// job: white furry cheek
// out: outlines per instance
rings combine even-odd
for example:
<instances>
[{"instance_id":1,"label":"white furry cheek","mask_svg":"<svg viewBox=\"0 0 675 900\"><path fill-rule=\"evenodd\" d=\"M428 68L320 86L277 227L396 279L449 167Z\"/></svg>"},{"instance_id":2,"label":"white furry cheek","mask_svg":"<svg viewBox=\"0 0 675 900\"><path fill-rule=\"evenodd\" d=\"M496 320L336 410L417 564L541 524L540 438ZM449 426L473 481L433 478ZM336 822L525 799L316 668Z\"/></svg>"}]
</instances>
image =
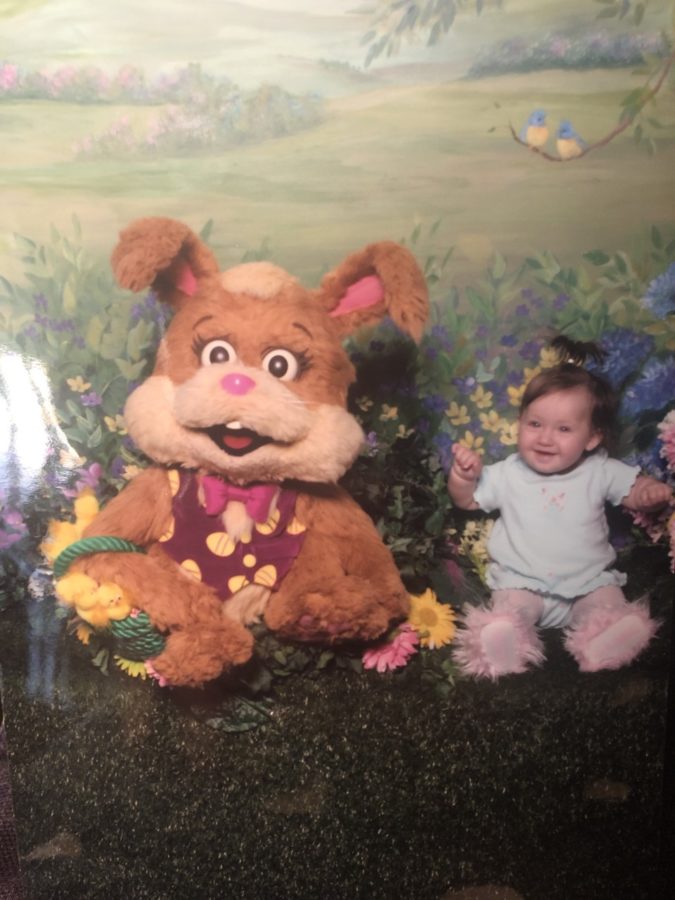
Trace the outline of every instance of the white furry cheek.
<instances>
[{"instance_id":1,"label":"white furry cheek","mask_svg":"<svg viewBox=\"0 0 675 900\"><path fill-rule=\"evenodd\" d=\"M128 432L138 447L154 461L162 463L169 463L179 461L187 465L194 465L193 455L190 447L189 436L176 420L173 411L175 395L175 385L168 377L155 375L150 377L130 395L124 409L124 416Z\"/></svg>"}]
</instances>

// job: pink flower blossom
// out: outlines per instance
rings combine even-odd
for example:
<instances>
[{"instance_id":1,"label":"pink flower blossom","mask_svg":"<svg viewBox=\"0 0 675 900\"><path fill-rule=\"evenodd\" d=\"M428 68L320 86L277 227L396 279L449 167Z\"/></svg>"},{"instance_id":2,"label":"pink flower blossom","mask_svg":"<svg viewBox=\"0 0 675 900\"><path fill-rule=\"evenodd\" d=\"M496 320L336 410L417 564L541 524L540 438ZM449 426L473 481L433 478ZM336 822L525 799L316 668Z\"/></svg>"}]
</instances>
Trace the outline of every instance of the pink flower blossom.
<instances>
[{"instance_id":1,"label":"pink flower blossom","mask_svg":"<svg viewBox=\"0 0 675 900\"><path fill-rule=\"evenodd\" d=\"M151 660L150 659L146 659L144 664L147 672L150 677L158 682L159 687L165 687L169 685L167 679L156 670Z\"/></svg>"},{"instance_id":2,"label":"pink flower blossom","mask_svg":"<svg viewBox=\"0 0 675 900\"><path fill-rule=\"evenodd\" d=\"M416 631L407 622L398 627L393 637L380 643L364 652L362 660L365 669L375 669L381 673L406 666L410 657L418 651L419 637Z\"/></svg>"},{"instance_id":3,"label":"pink flower blossom","mask_svg":"<svg viewBox=\"0 0 675 900\"><path fill-rule=\"evenodd\" d=\"M658 425L660 439L663 445L660 451L660 456L665 459L669 470L675 473L675 410L671 410L667 415L662 422Z\"/></svg>"}]
</instances>

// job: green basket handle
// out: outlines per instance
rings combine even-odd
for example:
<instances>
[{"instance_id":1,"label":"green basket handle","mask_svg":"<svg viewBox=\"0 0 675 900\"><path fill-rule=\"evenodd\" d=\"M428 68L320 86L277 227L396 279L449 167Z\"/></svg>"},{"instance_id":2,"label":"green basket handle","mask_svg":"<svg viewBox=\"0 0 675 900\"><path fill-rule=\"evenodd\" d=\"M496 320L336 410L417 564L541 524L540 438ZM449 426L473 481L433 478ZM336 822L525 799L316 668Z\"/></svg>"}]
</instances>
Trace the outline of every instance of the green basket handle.
<instances>
[{"instance_id":1,"label":"green basket handle","mask_svg":"<svg viewBox=\"0 0 675 900\"><path fill-rule=\"evenodd\" d=\"M113 536L94 536L77 540L64 549L57 557L53 565L54 576L58 579L64 576L73 561L82 556L103 552L120 552L145 553L144 549L133 542Z\"/></svg>"}]
</instances>

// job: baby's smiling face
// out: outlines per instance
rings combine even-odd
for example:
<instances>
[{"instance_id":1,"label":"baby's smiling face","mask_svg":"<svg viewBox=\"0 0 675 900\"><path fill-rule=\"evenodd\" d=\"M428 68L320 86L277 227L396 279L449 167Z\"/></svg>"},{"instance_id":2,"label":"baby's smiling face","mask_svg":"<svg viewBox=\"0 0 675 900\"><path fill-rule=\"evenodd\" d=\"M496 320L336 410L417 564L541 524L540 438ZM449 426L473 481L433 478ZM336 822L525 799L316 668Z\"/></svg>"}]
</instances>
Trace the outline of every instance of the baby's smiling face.
<instances>
[{"instance_id":1,"label":"baby's smiling face","mask_svg":"<svg viewBox=\"0 0 675 900\"><path fill-rule=\"evenodd\" d=\"M592 423L593 401L591 394L583 387L547 393L534 400L522 413L519 422L518 450L521 457L530 468L543 475L559 474L573 469L583 459L584 454L595 449L602 442L602 434L595 429Z\"/></svg>"}]
</instances>

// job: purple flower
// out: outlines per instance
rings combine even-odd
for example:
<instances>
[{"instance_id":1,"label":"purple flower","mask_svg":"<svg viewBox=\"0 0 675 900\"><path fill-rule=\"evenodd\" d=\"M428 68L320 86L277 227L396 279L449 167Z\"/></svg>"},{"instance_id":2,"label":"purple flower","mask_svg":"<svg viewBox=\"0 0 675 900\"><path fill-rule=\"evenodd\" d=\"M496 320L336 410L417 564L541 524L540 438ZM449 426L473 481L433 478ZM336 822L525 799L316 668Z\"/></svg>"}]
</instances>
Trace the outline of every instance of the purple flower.
<instances>
[{"instance_id":1,"label":"purple flower","mask_svg":"<svg viewBox=\"0 0 675 900\"><path fill-rule=\"evenodd\" d=\"M663 319L668 315L675 312L675 263L671 263L667 270L650 283L644 296L641 301L642 306L658 318Z\"/></svg>"},{"instance_id":2,"label":"purple flower","mask_svg":"<svg viewBox=\"0 0 675 900\"><path fill-rule=\"evenodd\" d=\"M66 489L61 492L67 497L76 497L84 488L89 487L95 490L98 485L103 473L102 465L98 463L92 463L90 466L78 469L76 473L80 476L72 489Z\"/></svg>"},{"instance_id":3,"label":"purple flower","mask_svg":"<svg viewBox=\"0 0 675 900\"><path fill-rule=\"evenodd\" d=\"M89 393L80 395L81 404L86 407L93 407L101 405L102 401L102 397L96 391L92 391Z\"/></svg>"},{"instance_id":4,"label":"purple flower","mask_svg":"<svg viewBox=\"0 0 675 900\"><path fill-rule=\"evenodd\" d=\"M119 478L122 477L126 464L124 460L120 456L116 456L112 461L110 467L110 471L113 477Z\"/></svg>"},{"instance_id":5,"label":"purple flower","mask_svg":"<svg viewBox=\"0 0 675 900\"><path fill-rule=\"evenodd\" d=\"M563 309L568 303L570 299L569 295L563 293L559 293L554 299L553 304L553 308L558 311Z\"/></svg>"},{"instance_id":6,"label":"purple flower","mask_svg":"<svg viewBox=\"0 0 675 900\"><path fill-rule=\"evenodd\" d=\"M441 464L445 470L449 470L452 459L452 447L453 441L450 435L445 432L440 432L434 436L433 441L440 460Z\"/></svg>"},{"instance_id":7,"label":"purple flower","mask_svg":"<svg viewBox=\"0 0 675 900\"><path fill-rule=\"evenodd\" d=\"M23 520L21 513L14 509L0 509L0 550L6 549L21 540L27 532L27 528Z\"/></svg>"},{"instance_id":8,"label":"purple flower","mask_svg":"<svg viewBox=\"0 0 675 900\"><path fill-rule=\"evenodd\" d=\"M453 344L447 329L445 326L439 325L434 325L431 330L431 335L445 351L451 351Z\"/></svg>"},{"instance_id":9,"label":"purple flower","mask_svg":"<svg viewBox=\"0 0 675 900\"><path fill-rule=\"evenodd\" d=\"M142 317L145 311L144 306L140 303L136 303L131 307L130 317L133 324L137 323Z\"/></svg>"},{"instance_id":10,"label":"purple flower","mask_svg":"<svg viewBox=\"0 0 675 900\"><path fill-rule=\"evenodd\" d=\"M517 337L514 335L504 335L500 340L500 344L507 347L513 347L517 345L518 341Z\"/></svg>"},{"instance_id":11,"label":"purple flower","mask_svg":"<svg viewBox=\"0 0 675 900\"><path fill-rule=\"evenodd\" d=\"M43 293L40 293L33 296L35 309L40 310L46 311L48 305L47 300Z\"/></svg>"},{"instance_id":12,"label":"purple flower","mask_svg":"<svg viewBox=\"0 0 675 900\"><path fill-rule=\"evenodd\" d=\"M447 399L441 395L437 394L434 394L424 397L422 402L424 407L431 412L443 412L448 404Z\"/></svg>"},{"instance_id":13,"label":"purple flower","mask_svg":"<svg viewBox=\"0 0 675 900\"><path fill-rule=\"evenodd\" d=\"M465 395L471 393L474 389L476 385L476 379L472 375L465 378L456 378L452 380L453 385L459 389L460 393Z\"/></svg>"},{"instance_id":14,"label":"purple flower","mask_svg":"<svg viewBox=\"0 0 675 900\"><path fill-rule=\"evenodd\" d=\"M524 304L519 304L516 308L515 313L517 316L522 317L527 316L529 312L529 307Z\"/></svg>"},{"instance_id":15,"label":"purple flower","mask_svg":"<svg viewBox=\"0 0 675 900\"><path fill-rule=\"evenodd\" d=\"M527 361L532 361L538 359L540 351L540 343L535 341L530 341L523 344L520 349L520 354L523 359Z\"/></svg>"},{"instance_id":16,"label":"purple flower","mask_svg":"<svg viewBox=\"0 0 675 900\"><path fill-rule=\"evenodd\" d=\"M604 377L614 390L618 389L625 380L639 371L641 365L652 352L654 345L653 337L624 328L616 328L602 336L600 346L606 356L601 363L589 362L587 368Z\"/></svg>"}]
</instances>

